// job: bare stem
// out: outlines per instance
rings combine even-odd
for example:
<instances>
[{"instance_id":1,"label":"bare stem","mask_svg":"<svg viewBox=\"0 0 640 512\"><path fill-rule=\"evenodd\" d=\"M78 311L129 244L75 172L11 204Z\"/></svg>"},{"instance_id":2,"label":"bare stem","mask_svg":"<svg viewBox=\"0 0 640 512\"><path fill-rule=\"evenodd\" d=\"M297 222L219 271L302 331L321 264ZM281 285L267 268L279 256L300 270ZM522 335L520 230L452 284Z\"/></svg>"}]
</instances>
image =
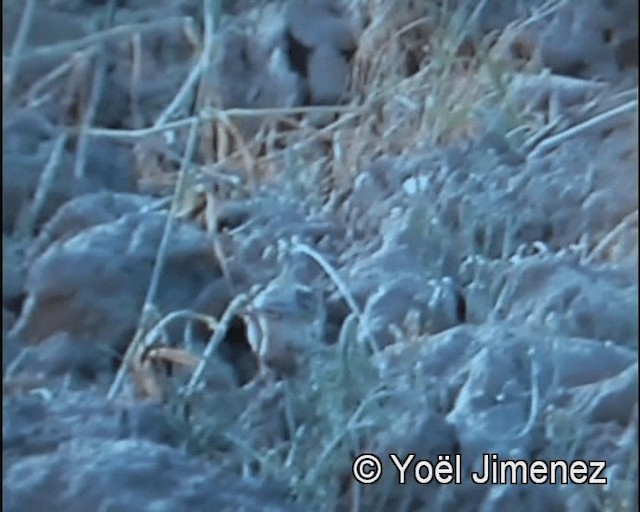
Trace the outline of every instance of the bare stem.
<instances>
[{"instance_id":1,"label":"bare stem","mask_svg":"<svg viewBox=\"0 0 640 512\"><path fill-rule=\"evenodd\" d=\"M107 400L113 400L119 391L127 371L138 351L139 347L143 343L148 326L148 321L156 296L160 278L164 265L168 248L169 240L175 221L176 216L184 191L186 179L195 149L199 124L197 118L192 122L177 182L175 188L170 210L168 214L158 252L137 329L133 339L129 345L113 383L107 395Z\"/></svg>"},{"instance_id":2,"label":"bare stem","mask_svg":"<svg viewBox=\"0 0 640 512\"><path fill-rule=\"evenodd\" d=\"M88 142L87 131L90 127L95 116L102 94L104 82L107 72L107 65L108 59L105 42L101 42L99 48L96 58L96 68L93 77L90 96L81 127L77 143L74 172L75 178L83 178L88 149ZM108 28L112 25L115 13L116 0L109 0L104 9L104 28Z\"/></svg>"},{"instance_id":3,"label":"bare stem","mask_svg":"<svg viewBox=\"0 0 640 512\"><path fill-rule=\"evenodd\" d=\"M19 61L26 44L35 8L35 0L27 0L24 6L18 30L12 46L11 56L8 68L6 81L5 81L3 93L3 111L7 103L11 95L16 76L19 68Z\"/></svg>"},{"instance_id":4,"label":"bare stem","mask_svg":"<svg viewBox=\"0 0 640 512\"><path fill-rule=\"evenodd\" d=\"M17 230L21 236L29 237L33 234L38 217L43 207L54 180L57 168L58 168L64 147L67 140L67 135L63 133L56 139L52 150L48 160L40 178L37 190L32 204L23 220L19 225Z\"/></svg>"},{"instance_id":5,"label":"bare stem","mask_svg":"<svg viewBox=\"0 0 640 512\"><path fill-rule=\"evenodd\" d=\"M162 27L171 26L178 23L184 26L193 24L193 20L188 17L173 17L171 18L149 22L129 24L106 29L97 33L71 41L40 47L29 52L18 56L17 61L20 62L27 61L36 58L53 58L68 55L72 53L95 44L106 42L110 40L128 37L136 33L142 33L152 31Z\"/></svg>"},{"instance_id":6,"label":"bare stem","mask_svg":"<svg viewBox=\"0 0 640 512\"><path fill-rule=\"evenodd\" d=\"M184 391L185 396L191 396L196 389L197 385L201 380L208 361L211 357L216 349L224 339L228 330L230 324L232 320L238 313L241 309L245 307L248 302L248 297L243 294L237 296L228 306L217 325L214 334L209 341L191 378Z\"/></svg>"},{"instance_id":7,"label":"bare stem","mask_svg":"<svg viewBox=\"0 0 640 512\"><path fill-rule=\"evenodd\" d=\"M195 120L207 121L217 119L223 115L231 117L285 116L289 115L323 113L329 112L338 113L353 113L359 111L358 107L348 106L316 106L314 107L276 108L252 109L245 109L239 108L222 110L216 109L205 109L197 115L156 126L135 130L123 130L99 128L92 128L87 131L87 135L95 137L102 137L116 139L133 139L144 138L155 134L173 130L181 129L188 126Z\"/></svg>"}]
</instances>

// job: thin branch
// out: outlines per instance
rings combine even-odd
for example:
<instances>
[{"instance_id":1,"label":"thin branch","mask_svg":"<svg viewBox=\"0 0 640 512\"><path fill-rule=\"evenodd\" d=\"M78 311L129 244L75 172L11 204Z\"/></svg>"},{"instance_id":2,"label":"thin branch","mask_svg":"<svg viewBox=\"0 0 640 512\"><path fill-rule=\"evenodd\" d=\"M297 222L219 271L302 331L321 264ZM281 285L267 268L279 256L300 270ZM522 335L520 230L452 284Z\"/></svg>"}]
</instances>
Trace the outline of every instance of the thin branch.
<instances>
[{"instance_id":1,"label":"thin branch","mask_svg":"<svg viewBox=\"0 0 640 512\"><path fill-rule=\"evenodd\" d=\"M46 87L51 83L60 78L66 73L73 68L73 67L79 59L89 57L85 52L79 52L52 70L43 77L32 84L25 96L27 101L31 104L37 101L37 95ZM91 50L87 50L88 53Z\"/></svg>"},{"instance_id":2,"label":"thin branch","mask_svg":"<svg viewBox=\"0 0 640 512\"><path fill-rule=\"evenodd\" d=\"M20 59L26 44L35 10L35 0L26 0L17 33L13 42L10 60L3 92L3 100L2 105L4 109L12 93L13 86L18 72Z\"/></svg>"},{"instance_id":3,"label":"thin branch","mask_svg":"<svg viewBox=\"0 0 640 512\"><path fill-rule=\"evenodd\" d=\"M344 427L337 432L332 439L328 441L320 455L313 461L313 465L308 471L304 478L304 482L313 482L321 471L327 460L336 450L344 438L349 434L371 427L371 422L360 421L361 417L368 406L373 403L396 394L381 387L375 390L360 403L356 410L351 416Z\"/></svg>"},{"instance_id":4,"label":"thin branch","mask_svg":"<svg viewBox=\"0 0 640 512\"><path fill-rule=\"evenodd\" d=\"M177 93L169 104L163 111L154 123L153 128L158 128L163 126L180 106L187 102L188 97L197 83L201 91L203 88L203 79L208 73L212 59L213 53L213 35L217 30L220 20L221 8L218 0L203 0L204 18L204 44L200 58L189 74Z\"/></svg>"},{"instance_id":5,"label":"thin branch","mask_svg":"<svg viewBox=\"0 0 640 512\"><path fill-rule=\"evenodd\" d=\"M371 349L374 353L378 353L380 349L377 342L371 334L370 330L364 320L364 316L361 310L347 286L334 269L322 255L307 245L300 243L294 243L291 249L291 253L305 254L317 263L331 279L337 287L343 297L346 301L364 331L365 337Z\"/></svg>"},{"instance_id":6,"label":"thin branch","mask_svg":"<svg viewBox=\"0 0 640 512\"><path fill-rule=\"evenodd\" d=\"M214 252L219 263L224 278L230 290L233 294L234 288L233 281L225 253L218 235L218 212L216 199L214 194L210 192L207 192L205 202L205 214L207 230L207 233L212 241Z\"/></svg>"},{"instance_id":7,"label":"thin branch","mask_svg":"<svg viewBox=\"0 0 640 512\"><path fill-rule=\"evenodd\" d=\"M631 226L638 223L638 211L637 209L626 216L621 222L617 224L615 228L602 238L596 246L586 258L586 263L591 263L602 256L611 243Z\"/></svg>"},{"instance_id":8,"label":"thin branch","mask_svg":"<svg viewBox=\"0 0 640 512\"><path fill-rule=\"evenodd\" d=\"M586 131L596 128L604 129L609 126L611 122L617 118L634 111L639 107L637 99L628 102L618 107L603 113L547 139L540 143L532 152L527 155L529 159L537 157L554 148L566 141Z\"/></svg>"},{"instance_id":9,"label":"thin branch","mask_svg":"<svg viewBox=\"0 0 640 512\"><path fill-rule=\"evenodd\" d=\"M129 24L106 29L100 32L81 38L66 42L40 47L18 57L18 62L22 62L37 58L52 58L67 55L92 45L108 42L109 40L125 38L137 33L143 33L151 31L167 26L171 26L177 22L184 26L188 27L193 24L193 20L189 17L173 17L171 18L149 22Z\"/></svg>"},{"instance_id":10,"label":"thin branch","mask_svg":"<svg viewBox=\"0 0 640 512\"><path fill-rule=\"evenodd\" d=\"M209 341L191 378L184 391L184 395L188 397L193 394L202 377L208 361L225 337L232 319L247 305L249 299L244 293L235 297L228 306L217 325L214 334Z\"/></svg>"},{"instance_id":11,"label":"thin branch","mask_svg":"<svg viewBox=\"0 0 640 512\"><path fill-rule=\"evenodd\" d=\"M146 334L144 344L145 348L154 344L156 339L160 338L162 331L171 323L175 320L182 319L198 321L202 322L212 327L218 324L214 317L204 314L198 313L188 309L172 311L160 321Z\"/></svg>"},{"instance_id":12,"label":"thin branch","mask_svg":"<svg viewBox=\"0 0 640 512\"><path fill-rule=\"evenodd\" d=\"M84 170L88 149L88 142L87 131L90 127L92 123L100 101L107 72L107 68L108 58L106 48L106 42L101 42L96 59L96 68L93 77L89 101L84 115L76 147L76 156L74 170L74 176L79 179L84 177ZM115 16L116 0L108 0L104 8L104 28L108 29L113 24L113 20Z\"/></svg>"},{"instance_id":13,"label":"thin branch","mask_svg":"<svg viewBox=\"0 0 640 512\"><path fill-rule=\"evenodd\" d=\"M137 139L164 132L183 128L189 126L194 120L207 121L217 119L222 115L233 117L283 116L301 114L308 114L332 112L337 113L359 113L362 109L351 106L316 106L314 107L278 108L248 109L237 108L224 110L214 109L206 109L197 115L164 124L136 130L123 130L99 128L90 128L87 132L87 136L117 139ZM76 129L68 128L72 133Z\"/></svg>"},{"instance_id":14,"label":"thin branch","mask_svg":"<svg viewBox=\"0 0 640 512\"><path fill-rule=\"evenodd\" d=\"M31 347L23 347L17 355L7 367L5 371L3 380L3 384L5 384L15 375L22 364L31 353Z\"/></svg>"},{"instance_id":15,"label":"thin branch","mask_svg":"<svg viewBox=\"0 0 640 512\"><path fill-rule=\"evenodd\" d=\"M45 202L54 180L56 172L59 166L63 150L68 137L67 134L63 133L57 137L50 155L45 167L41 175L34 199L29 210L18 225L17 231L21 237L29 237L33 234L37 220Z\"/></svg>"},{"instance_id":16,"label":"thin branch","mask_svg":"<svg viewBox=\"0 0 640 512\"><path fill-rule=\"evenodd\" d=\"M145 337L148 321L156 296L160 278L164 265L170 237L182 197L187 179L188 170L192 160L196 144L199 123L196 117L192 122L178 178L175 187L170 210L168 214L158 252L137 329L133 339L129 345L113 383L107 394L107 400L113 400L119 391L126 373L138 352L139 347L142 343Z\"/></svg>"},{"instance_id":17,"label":"thin branch","mask_svg":"<svg viewBox=\"0 0 640 512\"><path fill-rule=\"evenodd\" d=\"M142 116L139 103L140 99L139 88L140 90L140 79L142 72L142 39L140 34L137 33L132 36L131 44L132 52L132 66L130 88L130 103L131 115L135 127L140 127L142 124Z\"/></svg>"},{"instance_id":18,"label":"thin branch","mask_svg":"<svg viewBox=\"0 0 640 512\"><path fill-rule=\"evenodd\" d=\"M158 117L156 121L150 129L164 129L167 124L167 122L179 107L187 102L188 96L200 78L202 71L202 62L198 62L192 69L179 90L169 104Z\"/></svg>"}]
</instances>

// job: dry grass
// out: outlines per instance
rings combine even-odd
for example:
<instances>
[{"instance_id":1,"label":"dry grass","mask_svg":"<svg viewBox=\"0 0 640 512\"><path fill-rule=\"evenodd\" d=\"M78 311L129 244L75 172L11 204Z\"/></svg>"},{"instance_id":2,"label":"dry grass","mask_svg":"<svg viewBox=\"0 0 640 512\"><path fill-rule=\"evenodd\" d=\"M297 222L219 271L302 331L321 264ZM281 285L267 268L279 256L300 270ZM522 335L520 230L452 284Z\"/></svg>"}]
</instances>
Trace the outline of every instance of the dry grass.
<instances>
[{"instance_id":1,"label":"dry grass","mask_svg":"<svg viewBox=\"0 0 640 512\"><path fill-rule=\"evenodd\" d=\"M491 59L489 41L483 43L470 55L460 55L465 34L463 20L446 12L419 7L398 8L387 2L371 1L357 4L367 10L363 17L373 20L362 32L360 45L354 59L350 104L342 107L221 111L205 107L196 118L170 120L196 82L201 64L197 64L179 92L152 128L118 133L94 128L91 135L142 138L157 133L179 130L196 119L201 122L202 147L215 148L215 155L204 155L205 164L242 168L244 182L250 190L260 181L277 179L282 167L298 159L300 167L319 169L329 184L326 200L349 191L363 165L379 155L395 155L472 136L478 128L474 113L479 105L503 101L504 70ZM285 480L296 500L313 508L333 510L339 507L359 510L360 491L348 483L350 474L348 460L368 447L373 433L389 428L381 407L389 393L377 387L377 374L369 363L367 349L355 342L358 329L368 330L350 291L329 264L310 248L298 245L292 249L315 259L326 271L351 305L353 318L345 323L339 344L313 356L307 372L283 383L264 377L230 395L203 391L203 369L224 336L230 317L248 300L240 295L224 315L196 369L174 406L182 419L190 448L244 475ZM263 129L247 141L233 122L243 116L261 116L264 120ZM320 128L308 123L303 116L318 113L334 117ZM114 397L122 380L116 380L109 394ZM226 410L224 419L211 416L222 407ZM203 193L207 204L215 199Z\"/></svg>"}]
</instances>

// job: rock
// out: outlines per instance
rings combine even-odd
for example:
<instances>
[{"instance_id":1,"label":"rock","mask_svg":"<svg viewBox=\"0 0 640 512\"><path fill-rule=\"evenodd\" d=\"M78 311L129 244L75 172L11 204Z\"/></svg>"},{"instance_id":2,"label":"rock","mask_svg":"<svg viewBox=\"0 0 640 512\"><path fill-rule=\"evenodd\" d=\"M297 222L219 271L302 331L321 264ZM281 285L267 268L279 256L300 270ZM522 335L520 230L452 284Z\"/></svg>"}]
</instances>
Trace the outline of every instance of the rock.
<instances>
[{"instance_id":1,"label":"rock","mask_svg":"<svg viewBox=\"0 0 640 512\"><path fill-rule=\"evenodd\" d=\"M67 13L62 13L45 5L40 5L34 11L27 39L27 48L32 48L50 45L80 38L88 33L88 28L81 18ZM22 15L21 3L10 3L3 6L3 28L2 32L3 44L10 49L16 36Z\"/></svg>"},{"instance_id":2,"label":"rock","mask_svg":"<svg viewBox=\"0 0 640 512\"><path fill-rule=\"evenodd\" d=\"M21 364L21 369L30 374L34 374L46 379L53 379L63 376L70 376L76 382L83 384L105 378L110 376L116 366L116 358L114 353L105 347L76 340L63 332L59 332L49 337L46 342L30 348L28 358Z\"/></svg>"},{"instance_id":3,"label":"rock","mask_svg":"<svg viewBox=\"0 0 640 512\"><path fill-rule=\"evenodd\" d=\"M176 512L188 510L192 512L217 510L276 511L292 511L296 508L287 503L283 491L276 486L265 482L238 480L237 476L228 474L202 462L188 458L182 451L140 440L96 440L70 441L54 453L28 457L12 465L6 472L3 481L3 505L7 511L22 512L44 509L54 512L73 512L102 510Z\"/></svg>"},{"instance_id":4,"label":"rock","mask_svg":"<svg viewBox=\"0 0 640 512\"><path fill-rule=\"evenodd\" d=\"M54 242L62 242L96 225L114 222L125 215L139 211L146 207L152 206L149 198L132 194L121 194L104 191L91 194L86 194L71 200L59 208L55 214L47 223L28 249L28 259L33 260L44 252L49 245Z\"/></svg>"},{"instance_id":5,"label":"rock","mask_svg":"<svg viewBox=\"0 0 640 512\"><path fill-rule=\"evenodd\" d=\"M302 0L300 1L290 2L286 13L287 25L292 37L300 44L310 49L314 49L321 45L329 45L339 52L353 52L356 47L356 41L354 31L346 19L341 18L336 9L332 9L331 2L323 0Z\"/></svg>"},{"instance_id":6,"label":"rock","mask_svg":"<svg viewBox=\"0 0 640 512\"><path fill-rule=\"evenodd\" d=\"M55 174L39 216L35 219L37 228L55 213L59 207L71 199L80 195L105 189L120 192L133 192L137 187L132 154L130 150L118 144L107 141L93 141L89 143L84 178L76 178L73 171L75 162L74 158L69 152L64 152L55 170ZM39 151L31 155L24 153L11 153L3 152L3 232L11 231L16 228L16 223L25 210L30 207L40 183L42 173L46 167L50 151L47 144L39 144Z\"/></svg>"},{"instance_id":7,"label":"rock","mask_svg":"<svg viewBox=\"0 0 640 512\"><path fill-rule=\"evenodd\" d=\"M625 271L601 270L581 266L553 257L539 256L522 262L514 267L510 273L510 283L504 312L510 320L542 326L564 335L601 340L609 340L631 347L638 334L637 307L637 295L633 281Z\"/></svg>"},{"instance_id":8,"label":"rock","mask_svg":"<svg viewBox=\"0 0 640 512\"><path fill-rule=\"evenodd\" d=\"M309 95L309 100L312 104L325 105L335 104L343 100L347 89L350 72L349 61L357 46L354 30L344 18L340 17L336 9L332 9L330 2L318 1L299 1L290 3L286 12L286 45L291 69L305 79Z\"/></svg>"},{"instance_id":9,"label":"rock","mask_svg":"<svg viewBox=\"0 0 640 512\"><path fill-rule=\"evenodd\" d=\"M23 108L15 110L9 110L3 119L3 154L36 154L39 150L40 145L55 136L55 129L43 114L36 109L28 108Z\"/></svg>"},{"instance_id":10,"label":"rock","mask_svg":"<svg viewBox=\"0 0 640 512\"><path fill-rule=\"evenodd\" d=\"M307 68L309 85L312 103L318 105L329 105L337 103L342 99L347 89L350 71L348 63L338 51L330 45L326 44L322 44L315 47L309 58Z\"/></svg>"},{"instance_id":11,"label":"rock","mask_svg":"<svg viewBox=\"0 0 640 512\"><path fill-rule=\"evenodd\" d=\"M5 417L3 436L3 453L9 465L22 458L34 455L45 455L55 452L62 444L73 439L80 441L90 439L116 440L126 435L122 425L122 410L126 408L108 403L102 394L90 391L76 391L68 390L54 397L35 392L15 395L8 395L3 403L3 413Z\"/></svg>"},{"instance_id":12,"label":"rock","mask_svg":"<svg viewBox=\"0 0 640 512\"><path fill-rule=\"evenodd\" d=\"M390 346L375 357L383 382L388 383L397 393L394 403L395 412L388 410L386 414L394 417L394 429L407 439L414 439L405 449L433 459L432 445L446 454L460 453L464 465L463 476L481 468L483 454L496 453L501 458L561 460L603 460L629 469L621 450L611 448L624 443L627 428L631 429L637 409L637 355L634 350L590 340L541 334L540 330L524 330L520 324L488 323L477 326L461 326L417 342ZM536 510L544 510L544 506L563 511L580 493L508 492L521 486L492 487L474 486L475 491L464 486L441 486L436 492L430 485L429 503L455 503L455 510L502 510L502 505L522 502ZM411 494L408 485L404 492L389 494L394 503L417 499L423 494ZM575 457L575 435L581 434L580 457ZM432 418L423 431L415 427L421 419ZM629 477L611 478L610 485L621 485ZM385 446L389 442L386 433L376 441Z\"/></svg>"},{"instance_id":13,"label":"rock","mask_svg":"<svg viewBox=\"0 0 640 512\"><path fill-rule=\"evenodd\" d=\"M24 261L24 249L10 238L3 234L2 298L3 307L18 314L20 310L24 297L25 289L26 267Z\"/></svg>"},{"instance_id":14,"label":"rock","mask_svg":"<svg viewBox=\"0 0 640 512\"><path fill-rule=\"evenodd\" d=\"M61 445L72 440L80 442L93 439L112 441L120 439L132 439L143 440L161 445L175 446L184 433L180 432L176 421L171 421L168 409L161 403L150 401L143 401L130 403L108 402L102 393L94 390L78 390L68 389L52 398L44 394L32 393L8 395L3 405L3 411L7 419L4 424L3 451L10 463L30 455L46 455L57 451Z\"/></svg>"},{"instance_id":15,"label":"rock","mask_svg":"<svg viewBox=\"0 0 640 512\"><path fill-rule=\"evenodd\" d=\"M41 342L57 332L65 332L77 341L107 346L121 350L130 339L137 324L156 256L166 217L163 213L151 212L126 215L115 222L97 225L83 231L69 239L52 245L35 261L29 270L26 287L28 296L23 313L13 332L21 340L31 343ZM220 273L207 236L192 225L178 222L170 241L163 271L159 284L156 304L161 312L188 307L202 289Z\"/></svg>"},{"instance_id":16,"label":"rock","mask_svg":"<svg viewBox=\"0 0 640 512\"><path fill-rule=\"evenodd\" d=\"M45 166L45 159L37 156L30 156L3 154L2 190L3 196L3 231L11 233L15 228L17 222L31 204L39 183L41 173ZM77 180L63 169L51 185L37 222L39 224L52 215L60 205L77 195L87 192L92 188L87 180Z\"/></svg>"},{"instance_id":17,"label":"rock","mask_svg":"<svg viewBox=\"0 0 640 512\"><path fill-rule=\"evenodd\" d=\"M632 365L614 377L591 384L586 385L576 390L572 397L574 409L581 411L587 421L594 423L616 422L621 425L628 425L634 407L638 402L638 365Z\"/></svg>"},{"instance_id":18,"label":"rock","mask_svg":"<svg viewBox=\"0 0 640 512\"><path fill-rule=\"evenodd\" d=\"M367 300L363 313L364 319L377 343L383 347L396 342L404 342L425 332L436 333L455 326L464 321L464 313L460 310L462 298L449 278L438 281L428 281L406 274L380 286ZM399 340L394 333L403 335Z\"/></svg>"}]
</instances>

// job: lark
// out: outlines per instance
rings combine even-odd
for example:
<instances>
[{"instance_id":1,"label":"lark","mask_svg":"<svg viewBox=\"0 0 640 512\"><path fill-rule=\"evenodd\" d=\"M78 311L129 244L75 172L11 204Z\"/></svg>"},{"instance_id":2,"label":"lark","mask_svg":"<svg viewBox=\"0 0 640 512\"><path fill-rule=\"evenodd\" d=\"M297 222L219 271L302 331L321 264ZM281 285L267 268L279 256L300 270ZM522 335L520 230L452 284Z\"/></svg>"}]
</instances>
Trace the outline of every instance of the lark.
<instances>
[{"instance_id":1,"label":"lark","mask_svg":"<svg viewBox=\"0 0 640 512\"><path fill-rule=\"evenodd\" d=\"M257 295L245 315L245 322L247 326L247 337L252 348L262 365L275 371L278 375L289 376L293 375L304 361L324 342L324 332L326 320L326 311L321 290L297 282L291 272L285 271Z\"/></svg>"}]
</instances>

